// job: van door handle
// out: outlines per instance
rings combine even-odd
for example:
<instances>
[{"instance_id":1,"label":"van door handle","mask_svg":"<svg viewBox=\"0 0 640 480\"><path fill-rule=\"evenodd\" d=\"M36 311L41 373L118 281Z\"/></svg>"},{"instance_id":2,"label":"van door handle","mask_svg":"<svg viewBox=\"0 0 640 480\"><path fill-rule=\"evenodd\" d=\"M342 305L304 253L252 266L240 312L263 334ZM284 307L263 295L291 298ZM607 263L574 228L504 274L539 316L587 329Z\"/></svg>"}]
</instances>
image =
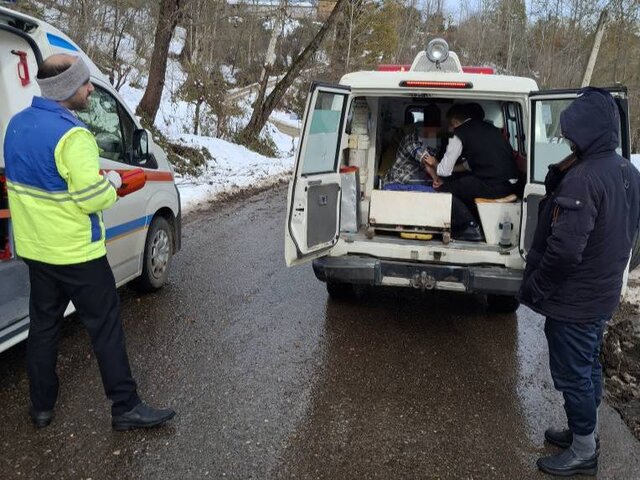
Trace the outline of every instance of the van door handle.
<instances>
[{"instance_id":1,"label":"van door handle","mask_svg":"<svg viewBox=\"0 0 640 480\"><path fill-rule=\"evenodd\" d=\"M326 206L328 203L328 196L325 194L319 196L319 202L321 206Z\"/></svg>"}]
</instances>

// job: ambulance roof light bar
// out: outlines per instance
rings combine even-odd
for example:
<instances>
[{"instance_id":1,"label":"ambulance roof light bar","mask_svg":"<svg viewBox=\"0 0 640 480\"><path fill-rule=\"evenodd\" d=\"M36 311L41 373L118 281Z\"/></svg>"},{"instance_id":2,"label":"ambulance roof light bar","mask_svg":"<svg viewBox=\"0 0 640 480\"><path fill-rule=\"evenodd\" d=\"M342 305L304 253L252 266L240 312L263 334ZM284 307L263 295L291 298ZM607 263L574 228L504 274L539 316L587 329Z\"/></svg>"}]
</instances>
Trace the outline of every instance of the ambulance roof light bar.
<instances>
[{"instance_id":1,"label":"ambulance roof light bar","mask_svg":"<svg viewBox=\"0 0 640 480\"><path fill-rule=\"evenodd\" d=\"M406 72L410 71L411 64L379 64L376 71L383 72ZM474 74L480 74L491 75L495 74L495 70L493 67L481 66L463 66L462 69L463 73Z\"/></svg>"}]
</instances>

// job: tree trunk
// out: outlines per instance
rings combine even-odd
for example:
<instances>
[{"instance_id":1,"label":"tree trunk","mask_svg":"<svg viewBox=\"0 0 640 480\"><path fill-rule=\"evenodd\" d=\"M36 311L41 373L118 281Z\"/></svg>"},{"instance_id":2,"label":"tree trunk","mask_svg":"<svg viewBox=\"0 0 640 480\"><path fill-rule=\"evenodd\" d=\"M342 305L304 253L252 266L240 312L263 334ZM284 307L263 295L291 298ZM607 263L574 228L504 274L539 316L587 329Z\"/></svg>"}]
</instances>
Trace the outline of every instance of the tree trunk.
<instances>
[{"instance_id":1,"label":"tree trunk","mask_svg":"<svg viewBox=\"0 0 640 480\"><path fill-rule=\"evenodd\" d=\"M268 86L270 76L275 62L276 56L275 52L278 38L282 35L286 18L286 10L287 4L286 0L282 0L280 5L277 19L274 23L274 25L267 50L265 63L261 72L258 92L255 103L256 107L263 104Z\"/></svg>"},{"instance_id":2,"label":"tree trunk","mask_svg":"<svg viewBox=\"0 0 640 480\"><path fill-rule=\"evenodd\" d=\"M149 78L146 90L136 110L136 114L140 116L146 121L148 125L153 125L158 111L162 95L165 80L168 52L172 36L180 17L181 9L186 0L161 0L159 17L156 29L155 36L154 47L149 72Z\"/></svg>"},{"instance_id":3,"label":"tree trunk","mask_svg":"<svg viewBox=\"0 0 640 480\"><path fill-rule=\"evenodd\" d=\"M339 14L348 0L338 0L331 13L325 22L315 36L302 52L293 62L290 68L284 76L276 85L273 90L263 103L255 106L250 120L246 127L241 131L238 137L240 142L248 144L257 139L261 131L274 109L279 103L290 86L299 75L301 71L316 52L330 28L336 23Z\"/></svg>"},{"instance_id":4,"label":"tree trunk","mask_svg":"<svg viewBox=\"0 0 640 480\"><path fill-rule=\"evenodd\" d=\"M193 130L194 135L199 135L200 127L200 117L201 107L204 100L201 96L196 102L195 108L194 123L194 132Z\"/></svg>"}]
</instances>

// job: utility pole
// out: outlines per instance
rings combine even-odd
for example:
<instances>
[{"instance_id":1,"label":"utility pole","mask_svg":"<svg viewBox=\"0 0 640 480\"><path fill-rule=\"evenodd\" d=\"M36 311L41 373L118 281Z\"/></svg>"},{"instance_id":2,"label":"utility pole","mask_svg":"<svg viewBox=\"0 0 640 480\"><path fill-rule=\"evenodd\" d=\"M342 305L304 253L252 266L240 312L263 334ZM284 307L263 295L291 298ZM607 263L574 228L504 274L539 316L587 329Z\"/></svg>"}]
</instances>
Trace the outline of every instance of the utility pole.
<instances>
[{"instance_id":1,"label":"utility pole","mask_svg":"<svg viewBox=\"0 0 640 480\"><path fill-rule=\"evenodd\" d=\"M590 84L596 61L600 47L606 24L608 17L608 13L607 9L604 9L601 14L597 26L594 41L589 60L587 65L581 86L585 87Z\"/></svg>"}]
</instances>

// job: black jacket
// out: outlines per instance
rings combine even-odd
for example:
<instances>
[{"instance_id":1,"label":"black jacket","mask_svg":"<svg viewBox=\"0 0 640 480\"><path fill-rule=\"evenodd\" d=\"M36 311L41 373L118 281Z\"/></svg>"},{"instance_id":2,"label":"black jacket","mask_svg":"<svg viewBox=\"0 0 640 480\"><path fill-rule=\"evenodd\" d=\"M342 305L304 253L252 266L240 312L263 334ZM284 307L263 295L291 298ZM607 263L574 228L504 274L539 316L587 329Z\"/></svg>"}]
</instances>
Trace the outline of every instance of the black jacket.
<instances>
[{"instance_id":1,"label":"black jacket","mask_svg":"<svg viewBox=\"0 0 640 480\"><path fill-rule=\"evenodd\" d=\"M546 179L547 194L540 204L537 229L530 249L519 297L520 301L539 313L558 320L572 322L589 322L611 316L618 305L621 293L623 274L627 264L640 218L640 174L629 161L616 154L619 132L619 119L617 106L609 92L593 88L587 88L561 115L560 119L563 136L575 144L576 161L552 167Z\"/></svg>"},{"instance_id":2,"label":"black jacket","mask_svg":"<svg viewBox=\"0 0 640 480\"><path fill-rule=\"evenodd\" d=\"M477 119L471 119L454 129L454 133L461 141L463 148L461 155L468 163L473 175L484 180L489 183L505 183L512 179L517 179L519 175L510 144L503 136L500 130L487 122Z\"/></svg>"}]
</instances>

